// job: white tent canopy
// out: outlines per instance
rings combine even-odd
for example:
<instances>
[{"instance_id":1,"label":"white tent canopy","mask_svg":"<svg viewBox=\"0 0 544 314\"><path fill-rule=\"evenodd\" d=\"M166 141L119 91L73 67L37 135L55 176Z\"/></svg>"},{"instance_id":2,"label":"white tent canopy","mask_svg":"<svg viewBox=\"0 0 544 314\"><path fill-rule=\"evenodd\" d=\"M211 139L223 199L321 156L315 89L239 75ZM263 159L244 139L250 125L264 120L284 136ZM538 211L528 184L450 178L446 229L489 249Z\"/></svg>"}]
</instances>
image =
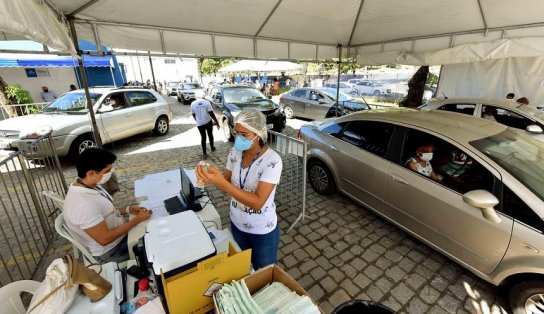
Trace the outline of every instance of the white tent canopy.
<instances>
[{"instance_id":1,"label":"white tent canopy","mask_svg":"<svg viewBox=\"0 0 544 314\"><path fill-rule=\"evenodd\" d=\"M295 63L284 61L274 61L252 60L242 60L235 63L226 66L220 69L219 72L281 72L298 71L303 67L300 65Z\"/></svg>"},{"instance_id":2,"label":"white tent canopy","mask_svg":"<svg viewBox=\"0 0 544 314\"><path fill-rule=\"evenodd\" d=\"M343 45L343 56L356 57L361 64L380 64L397 62L407 64L452 63L508 57L527 56L530 52L541 55L542 46L539 41L537 49L531 50L536 37L544 38L544 3L540 0L343 0L221 0L133 0L129 1L104 0L0 0L13 11L19 9L29 12L27 2L45 2L54 10L74 17L79 38L107 45L113 48L148 51L158 54L178 54L183 56L228 57L259 59L300 60L328 59L339 56L337 45ZM58 32L51 32L48 39L41 36L26 36L41 42L62 41ZM43 28L29 22L27 26L37 32L44 32ZM29 18L19 13L20 22ZM6 30L5 24L0 24L0 31Z\"/></svg>"}]
</instances>

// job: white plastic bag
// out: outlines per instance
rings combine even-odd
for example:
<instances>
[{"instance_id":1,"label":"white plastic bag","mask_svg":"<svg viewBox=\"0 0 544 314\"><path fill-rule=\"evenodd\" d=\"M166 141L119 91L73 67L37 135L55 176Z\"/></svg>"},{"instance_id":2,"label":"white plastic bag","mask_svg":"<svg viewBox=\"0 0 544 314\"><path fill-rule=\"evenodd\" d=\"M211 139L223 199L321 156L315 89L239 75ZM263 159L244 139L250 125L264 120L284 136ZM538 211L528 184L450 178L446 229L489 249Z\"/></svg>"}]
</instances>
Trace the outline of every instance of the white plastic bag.
<instances>
[{"instance_id":1,"label":"white plastic bag","mask_svg":"<svg viewBox=\"0 0 544 314\"><path fill-rule=\"evenodd\" d=\"M62 313L66 312L74 300L78 291L78 284L71 283L68 266L61 257L51 263L47 269L45 278L42 282L39 288L35 291L27 313L36 314L45 314Z\"/></svg>"}]
</instances>

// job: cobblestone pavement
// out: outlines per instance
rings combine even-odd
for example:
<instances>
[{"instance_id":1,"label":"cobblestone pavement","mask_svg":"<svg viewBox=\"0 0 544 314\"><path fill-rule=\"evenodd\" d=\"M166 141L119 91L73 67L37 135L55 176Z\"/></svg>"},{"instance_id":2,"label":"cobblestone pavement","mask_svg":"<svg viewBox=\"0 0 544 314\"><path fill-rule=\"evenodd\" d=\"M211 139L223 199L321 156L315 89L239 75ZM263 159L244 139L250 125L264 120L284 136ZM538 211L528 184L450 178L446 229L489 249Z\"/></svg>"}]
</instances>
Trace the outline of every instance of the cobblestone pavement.
<instances>
[{"instance_id":1,"label":"cobblestone pavement","mask_svg":"<svg viewBox=\"0 0 544 314\"><path fill-rule=\"evenodd\" d=\"M278 264L294 277L309 293L325 313L331 313L339 304L352 299L361 299L379 302L401 313L505 313L507 308L498 289L476 277L466 270L371 212L339 193L327 198L317 194L308 185L307 208L307 217L290 232L285 232L298 214L279 198L278 208L279 220L282 231ZM120 205L133 203L134 181L146 175L180 167L194 167L201 157L198 132L188 111L189 106L180 105L172 98L171 107L175 114L169 135L163 137L155 137L148 133L117 142L105 148L114 150L118 157L116 168L122 190L114 195ZM229 197L214 188L207 188L213 202L220 214L224 228L229 226ZM209 159L222 168L232 144L225 142L221 131L214 130L217 150ZM54 245L54 251L43 264L47 266L52 259L70 250L65 241L57 240ZM75 170L72 163L62 161L66 179L71 182L75 179ZM286 134L296 135L296 130L303 122L291 119ZM284 171L290 171L288 164Z\"/></svg>"}]
</instances>

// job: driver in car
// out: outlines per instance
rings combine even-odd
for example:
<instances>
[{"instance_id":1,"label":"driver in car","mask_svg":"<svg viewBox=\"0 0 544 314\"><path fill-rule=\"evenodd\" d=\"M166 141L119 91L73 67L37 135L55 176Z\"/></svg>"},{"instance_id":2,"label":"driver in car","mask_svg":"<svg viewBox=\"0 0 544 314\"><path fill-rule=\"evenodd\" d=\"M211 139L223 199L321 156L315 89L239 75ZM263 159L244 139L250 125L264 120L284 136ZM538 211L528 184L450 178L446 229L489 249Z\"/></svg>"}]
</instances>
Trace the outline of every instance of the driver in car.
<instances>
[{"instance_id":1,"label":"driver in car","mask_svg":"<svg viewBox=\"0 0 544 314\"><path fill-rule=\"evenodd\" d=\"M115 95L111 95L110 98L109 105L113 107L114 110L118 110L126 108L126 105L124 99L122 95L114 94Z\"/></svg>"}]
</instances>

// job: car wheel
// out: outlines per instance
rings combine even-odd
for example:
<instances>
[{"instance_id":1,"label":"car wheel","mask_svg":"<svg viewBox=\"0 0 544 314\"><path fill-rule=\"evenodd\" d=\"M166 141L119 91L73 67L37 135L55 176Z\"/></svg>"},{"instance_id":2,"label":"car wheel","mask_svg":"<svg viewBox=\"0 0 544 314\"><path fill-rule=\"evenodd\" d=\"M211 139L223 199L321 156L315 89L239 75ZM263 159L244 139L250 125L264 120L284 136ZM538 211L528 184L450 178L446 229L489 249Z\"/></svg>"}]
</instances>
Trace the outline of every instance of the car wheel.
<instances>
[{"instance_id":1,"label":"car wheel","mask_svg":"<svg viewBox=\"0 0 544 314\"><path fill-rule=\"evenodd\" d=\"M83 151L89 148L96 148L97 146L96 142L92 136L93 135L87 134L85 134L80 136L73 141L71 145L70 152L70 157L75 160Z\"/></svg>"},{"instance_id":2,"label":"car wheel","mask_svg":"<svg viewBox=\"0 0 544 314\"><path fill-rule=\"evenodd\" d=\"M322 162L317 160L311 160L308 165L308 174L311 186L314 190L320 194L324 195L328 195L332 193L336 190L335 182L332 173L328 167Z\"/></svg>"},{"instance_id":3,"label":"car wheel","mask_svg":"<svg viewBox=\"0 0 544 314\"><path fill-rule=\"evenodd\" d=\"M508 300L513 314L538 313L544 313L544 281L534 280L536 281L531 281L523 282L513 286L509 291Z\"/></svg>"},{"instance_id":4,"label":"car wheel","mask_svg":"<svg viewBox=\"0 0 544 314\"><path fill-rule=\"evenodd\" d=\"M224 119L222 125L223 123L222 127L225 137L229 142L233 142L234 140L234 136L232 135L231 128L228 122L228 119Z\"/></svg>"},{"instance_id":5,"label":"car wheel","mask_svg":"<svg viewBox=\"0 0 544 314\"><path fill-rule=\"evenodd\" d=\"M157 119L154 130L153 129L154 134L159 136L163 136L167 134L169 130L169 125L168 120L166 117L162 116Z\"/></svg>"},{"instance_id":6,"label":"car wheel","mask_svg":"<svg viewBox=\"0 0 544 314\"><path fill-rule=\"evenodd\" d=\"M380 95L380 91L379 90L375 90L374 93L375 96L379 96Z\"/></svg>"},{"instance_id":7,"label":"car wheel","mask_svg":"<svg viewBox=\"0 0 544 314\"><path fill-rule=\"evenodd\" d=\"M287 119L291 119L294 118L294 113L293 109L289 106L285 106L283 110L285 115Z\"/></svg>"}]
</instances>

